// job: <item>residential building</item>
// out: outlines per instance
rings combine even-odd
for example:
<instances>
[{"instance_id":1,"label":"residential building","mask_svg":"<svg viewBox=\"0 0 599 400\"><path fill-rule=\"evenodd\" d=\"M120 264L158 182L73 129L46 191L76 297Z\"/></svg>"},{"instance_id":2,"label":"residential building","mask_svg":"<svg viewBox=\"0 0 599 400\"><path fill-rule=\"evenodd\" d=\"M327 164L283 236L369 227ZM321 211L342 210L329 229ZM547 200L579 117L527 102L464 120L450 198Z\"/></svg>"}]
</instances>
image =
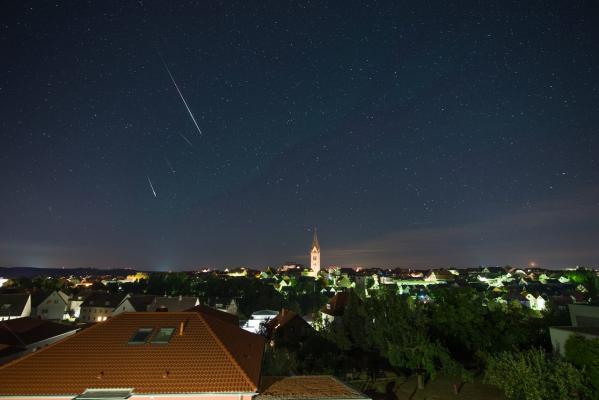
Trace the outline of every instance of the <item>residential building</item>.
<instances>
[{"instance_id":1,"label":"residential building","mask_svg":"<svg viewBox=\"0 0 599 400\"><path fill-rule=\"evenodd\" d=\"M424 279L425 282L435 282L442 281L444 282L451 281L455 280L455 275L448 271L444 269L440 269L436 270L431 269L425 274Z\"/></svg>"},{"instance_id":2,"label":"residential building","mask_svg":"<svg viewBox=\"0 0 599 400\"><path fill-rule=\"evenodd\" d=\"M334 295L325 306L322 307L320 311L321 316L324 323L332 323L336 320L339 320L343 315L349 299L349 292L339 292Z\"/></svg>"},{"instance_id":3,"label":"residential building","mask_svg":"<svg viewBox=\"0 0 599 400\"><path fill-rule=\"evenodd\" d=\"M568 307L572 326L591 327L599 327L599 306L595 305L583 304L569 304Z\"/></svg>"},{"instance_id":4,"label":"residential building","mask_svg":"<svg viewBox=\"0 0 599 400\"><path fill-rule=\"evenodd\" d=\"M565 356L565 344L571 335L580 335L588 339L595 339L599 338L599 306L586 305L580 304L568 304L572 326L558 326L549 328L550 337L554 350Z\"/></svg>"},{"instance_id":5,"label":"residential building","mask_svg":"<svg viewBox=\"0 0 599 400\"><path fill-rule=\"evenodd\" d=\"M161 297L156 297L148 307L148 311L166 311L173 312L184 311L196 306L200 304L198 297L187 297L183 296L173 297Z\"/></svg>"},{"instance_id":6,"label":"residential building","mask_svg":"<svg viewBox=\"0 0 599 400\"><path fill-rule=\"evenodd\" d=\"M233 325L239 326L239 318L235 315L225 311L220 310L204 305L197 305L190 309L184 311L196 312L216 318Z\"/></svg>"},{"instance_id":7,"label":"residential building","mask_svg":"<svg viewBox=\"0 0 599 400\"><path fill-rule=\"evenodd\" d=\"M148 295L127 295L115 308L112 313L113 316L120 314L124 312L139 312L148 311L148 307L154 302L156 296Z\"/></svg>"},{"instance_id":8,"label":"residential building","mask_svg":"<svg viewBox=\"0 0 599 400\"><path fill-rule=\"evenodd\" d=\"M295 312L283 308L277 316L265 323L266 335L269 340L271 345L285 345L286 347L293 346L301 346L304 340L309 337L314 333L314 330L310 324Z\"/></svg>"},{"instance_id":9,"label":"residential building","mask_svg":"<svg viewBox=\"0 0 599 400\"><path fill-rule=\"evenodd\" d=\"M589 339L599 339L599 326L559 326L555 327L549 327L549 331L552 345L554 350L562 355L565 355L565 345L570 336L575 335L579 335Z\"/></svg>"},{"instance_id":10,"label":"residential building","mask_svg":"<svg viewBox=\"0 0 599 400\"><path fill-rule=\"evenodd\" d=\"M35 351L57 341L65 338L73 334L79 330L77 326L45 320L38 318L24 317L1 322L0 325L0 365L31 352Z\"/></svg>"},{"instance_id":11,"label":"residential building","mask_svg":"<svg viewBox=\"0 0 599 400\"><path fill-rule=\"evenodd\" d=\"M253 333L259 333L262 328L262 325L266 323L270 320L274 318L278 315L278 312L273 310L260 310L251 314L250 319L246 321L242 327L243 329Z\"/></svg>"},{"instance_id":12,"label":"residential building","mask_svg":"<svg viewBox=\"0 0 599 400\"><path fill-rule=\"evenodd\" d=\"M31 295L27 294L0 294L0 321L1 321L24 317L29 317L31 314Z\"/></svg>"},{"instance_id":13,"label":"residential building","mask_svg":"<svg viewBox=\"0 0 599 400\"><path fill-rule=\"evenodd\" d=\"M61 320L69 318L69 308L70 300L68 295L61 291L56 290L49 293L39 293L33 296L32 297L32 316L36 316L43 319L54 320Z\"/></svg>"},{"instance_id":14,"label":"residential building","mask_svg":"<svg viewBox=\"0 0 599 400\"><path fill-rule=\"evenodd\" d=\"M203 312L191 311L187 312L144 312L122 313L101 324L96 324L66 339L0 367L0 397L9 397L13 400L38 398L59 400L110 399L148 400L158 398L189 400L251 400L258 392L264 344L262 337L244 331L238 326Z\"/></svg>"},{"instance_id":15,"label":"residential building","mask_svg":"<svg viewBox=\"0 0 599 400\"><path fill-rule=\"evenodd\" d=\"M82 305L85 298L85 296L81 295L77 295L75 296L71 296L70 300L69 301L69 319L71 320L75 320L79 318L80 316L81 305Z\"/></svg>"},{"instance_id":16,"label":"residential building","mask_svg":"<svg viewBox=\"0 0 599 400\"><path fill-rule=\"evenodd\" d=\"M83 322L103 322L110 318L114 309L119 305L124 296L105 293L95 293L92 294L84 300L80 307L80 320Z\"/></svg>"}]
</instances>

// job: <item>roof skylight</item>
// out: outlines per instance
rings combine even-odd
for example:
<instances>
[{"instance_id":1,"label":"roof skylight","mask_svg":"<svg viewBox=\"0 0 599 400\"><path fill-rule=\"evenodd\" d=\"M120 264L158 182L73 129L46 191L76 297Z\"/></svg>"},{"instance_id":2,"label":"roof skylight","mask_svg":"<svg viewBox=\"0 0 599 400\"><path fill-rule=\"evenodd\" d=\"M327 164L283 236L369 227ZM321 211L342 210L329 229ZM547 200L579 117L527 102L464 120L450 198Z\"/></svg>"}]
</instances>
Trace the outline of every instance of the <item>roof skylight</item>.
<instances>
[{"instance_id":1,"label":"roof skylight","mask_svg":"<svg viewBox=\"0 0 599 400\"><path fill-rule=\"evenodd\" d=\"M129 344L143 344L147 342L153 330L153 328L139 328L129 341Z\"/></svg>"},{"instance_id":2,"label":"roof skylight","mask_svg":"<svg viewBox=\"0 0 599 400\"><path fill-rule=\"evenodd\" d=\"M165 344L169 343L172 336L175 330L175 328L171 327L168 327L164 328L160 328L159 330L154 336L151 341L152 344Z\"/></svg>"}]
</instances>

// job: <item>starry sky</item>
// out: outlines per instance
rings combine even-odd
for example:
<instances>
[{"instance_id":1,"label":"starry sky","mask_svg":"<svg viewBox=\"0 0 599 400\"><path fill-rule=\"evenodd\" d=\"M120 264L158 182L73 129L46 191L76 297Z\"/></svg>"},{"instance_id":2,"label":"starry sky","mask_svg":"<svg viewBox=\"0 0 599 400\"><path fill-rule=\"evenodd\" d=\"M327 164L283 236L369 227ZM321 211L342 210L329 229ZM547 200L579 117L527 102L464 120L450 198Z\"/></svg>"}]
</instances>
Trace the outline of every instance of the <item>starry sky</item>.
<instances>
[{"instance_id":1,"label":"starry sky","mask_svg":"<svg viewBox=\"0 0 599 400\"><path fill-rule=\"evenodd\" d=\"M595 1L268 1L142 1L3 2L0 22L0 266L72 267L77 266L188 269L204 266L277 266L287 261L307 263L313 228L317 226L324 265L424 267L431 266L524 265L533 261L543 266L599 265L599 2ZM190 110L191 116L170 77L169 70Z\"/></svg>"}]
</instances>

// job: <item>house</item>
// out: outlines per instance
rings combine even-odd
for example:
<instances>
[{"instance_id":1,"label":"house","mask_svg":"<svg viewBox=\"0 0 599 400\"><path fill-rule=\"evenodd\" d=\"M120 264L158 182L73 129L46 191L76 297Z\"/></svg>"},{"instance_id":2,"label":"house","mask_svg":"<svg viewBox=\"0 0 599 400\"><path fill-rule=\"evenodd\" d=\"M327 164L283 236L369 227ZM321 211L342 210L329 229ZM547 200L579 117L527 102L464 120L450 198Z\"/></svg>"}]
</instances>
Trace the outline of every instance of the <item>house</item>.
<instances>
[{"instance_id":1,"label":"house","mask_svg":"<svg viewBox=\"0 0 599 400\"><path fill-rule=\"evenodd\" d=\"M595 306L586 304L568 304L568 308L570 316L572 326L591 327L599 327L599 306Z\"/></svg>"},{"instance_id":2,"label":"house","mask_svg":"<svg viewBox=\"0 0 599 400\"><path fill-rule=\"evenodd\" d=\"M260 310L251 314L250 319L246 321L242 327L243 329L253 333L259 333L263 324L267 323L270 320L274 318L278 315L278 312L273 310Z\"/></svg>"},{"instance_id":3,"label":"house","mask_svg":"<svg viewBox=\"0 0 599 400\"><path fill-rule=\"evenodd\" d=\"M81 306L85 298L85 296L81 294L76 295L72 296L69 300L69 312L68 310L70 320L75 320L79 318L80 316L80 312Z\"/></svg>"},{"instance_id":4,"label":"house","mask_svg":"<svg viewBox=\"0 0 599 400\"><path fill-rule=\"evenodd\" d=\"M197 312L220 320L227 323L237 326L239 326L239 319L236 315L216 309L215 308L200 304L190 309L184 311L193 312Z\"/></svg>"},{"instance_id":5,"label":"house","mask_svg":"<svg viewBox=\"0 0 599 400\"><path fill-rule=\"evenodd\" d=\"M38 293L32 296L32 316L36 316L43 319L54 320L59 320L68 319L69 315L69 308L70 300L68 295L61 291L57 290L48 293Z\"/></svg>"},{"instance_id":6,"label":"house","mask_svg":"<svg viewBox=\"0 0 599 400\"><path fill-rule=\"evenodd\" d=\"M588 339L595 339L599 338L599 306L595 306L578 304L568 304L572 326L559 326L549 327L550 336L554 350L565 356L565 344L571 335L580 335Z\"/></svg>"},{"instance_id":7,"label":"house","mask_svg":"<svg viewBox=\"0 0 599 400\"><path fill-rule=\"evenodd\" d=\"M112 313L113 316L117 315L124 312L139 312L148 311L148 307L154 302L156 296L148 295L127 295L115 308Z\"/></svg>"},{"instance_id":8,"label":"house","mask_svg":"<svg viewBox=\"0 0 599 400\"><path fill-rule=\"evenodd\" d=\"M292 311L283 308L277 316L265 323L266 334L267 338L271 341L271 345L276 345L280 344L297 346L301 344L305 339L314 333L312 326L298 314Z\"/></svg>"},{"instance_id":9,"label":"house","mask_svg":"<svg viewBox=\"0 0 599 400\"><path fill-rule=\"evenodd\" d=\"M276 377L263 377L259 395L254 398L254 400L350 400L354 399L358 400L371 400L367 397L333 377L326 375L319 375L317 376L298 376Z\"/></svg>"},{"instance_id":10,"label":"house","mask_svg":"<svg viewBox=\"0 0 599 400\"><path fill-rule=\"evenodd\" d=\"M148 307L148 311L166 311L175 312L184 311L196 306L200 304L198 297L187 297L183 296L173 297L165 297L155 297Z\"/></svg>"},{"instance_id":11,"label":"house","mask_svg":"<svg viewBox=\"0 0 599 400\"><path fill-rule=\"evenodd\" d=\"M424 281L429 282L437 282L442 281L440 282L454 281L455 279L455 275L449 271L444 269L438 269L436 270L432 270L428 271L426 275L424 277Z\"/></svg>"},{"instance_id":12,"label":"house","mask_svg":"<svg viewBox=\"0 0 599 400\"><path fill-rule=\"evenodd\" d=\"M52 345L0 367L0 397L9 397L13 400L38 398L53 399L115 399L145 400L160 398L188 400L249 400L258 393L264 343L264 338L244 331L236 325L202 312L135 312L120 314L101 324L96 324Z\"/></svg>"},{"instance_id":13,"label":"house","mask_svg":"<svg viewBox=\"0 0 599 400\"><path fill-rule=\"evenodd\" d=\"M542 295L538 294L536 295L531 293L527 293L525 297L528 302L528 305L530 309L538 311L542 311L546 309L546 300Z\"/></svg>"},{"instance_id":14,"label":"house","mask_svg":"<svg viewBox=\"0 0 599 400\"><path fill-rule=\"evenodd\" d=\"M84 300L80 307L80 320L83 322L103 322L112 316L113 311L120 303L124 296L105 293L94 293Z\"/></svg>"},{"instance_id":15,"label":"house","mask_svg":"<svg viewBox=\"0 0 599 400\"><path fill-rule=\"evenodd\" d=\"M238 306L237 302L234 298L227 302L226 301L222 301L214 303L214 308L215 308L220 311L222 311L230 314L237 315L238 313Z\"/></svg>"},{"instance_id":16,"label":"house","mask_svg":"<svg viewBox=\"0 0 599 400\"><path fill-rule=\"evenodd\" d=\"M343 315L349 299L349 292L339 292L334 295L325 306L321 308L320 312L323 322L327 323L331 323L335 320L339 320Z\"/></svg>"},{"instance_id":17,"label":"house","mask_svg":"<svg viewBox=\"0 0 599 400\"><path fill-rule=\"evenodd\" d=\"M573 326L556 326L554 327L549 327L549 330L551 341L554 351L562 355L565 355L565 345L570 336L575 335L579 335L584 337L587 339L599 339L599 327L589 326L581 326L577 327Z\"/></svg>"},{"instance_id":18,"label":"house","mask_svg":"<svg viewBox=\"0 0 599 400\"><path fill-rule=\"evenodd\" d=\"M24 317L29 317L31 314L31 295L27 294L0 294L0 321L1 321Z\"/></svg>"},{"instance_id":19,"label":"house","mask_svg":"<svg viewBox=\"0 0 599 400\"><path fill-rule=\"evenodd\" d=\"M0 365L31 352L35 351L57 341L65 338L73 334L79 330L77 326L54 322L38 318L26 317L5 321L0 324Z\"/></svg>"}]
</instances>

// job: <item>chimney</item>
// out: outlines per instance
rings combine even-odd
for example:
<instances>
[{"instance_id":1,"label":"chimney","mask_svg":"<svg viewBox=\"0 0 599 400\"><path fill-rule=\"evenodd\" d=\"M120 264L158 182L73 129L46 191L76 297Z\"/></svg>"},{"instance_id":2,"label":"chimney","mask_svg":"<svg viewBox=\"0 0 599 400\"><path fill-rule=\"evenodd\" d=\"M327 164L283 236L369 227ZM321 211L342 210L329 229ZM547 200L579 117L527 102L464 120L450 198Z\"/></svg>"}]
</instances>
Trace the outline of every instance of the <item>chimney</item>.
<instances>
[{"instance_id":1,"label":"chimney","mask_svg":"<svg viewBox=\"0 0 599 400\"><path fill-rule=\"evenodd\" d=\"M181 321L179 327L179 336L183 336L185 324L183 321Z\"/></svg>"},{"instance_id":2,"label":"chimney","mask_svg":"<svg viewBox=\"0 0 599 400\"><path fill-rule=\"evenodd\" d=\"M179 296L179 301L182 301L182 297L184 296L180 295Z\"/></svg>"}]
</instances>

